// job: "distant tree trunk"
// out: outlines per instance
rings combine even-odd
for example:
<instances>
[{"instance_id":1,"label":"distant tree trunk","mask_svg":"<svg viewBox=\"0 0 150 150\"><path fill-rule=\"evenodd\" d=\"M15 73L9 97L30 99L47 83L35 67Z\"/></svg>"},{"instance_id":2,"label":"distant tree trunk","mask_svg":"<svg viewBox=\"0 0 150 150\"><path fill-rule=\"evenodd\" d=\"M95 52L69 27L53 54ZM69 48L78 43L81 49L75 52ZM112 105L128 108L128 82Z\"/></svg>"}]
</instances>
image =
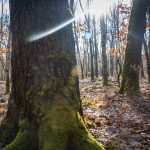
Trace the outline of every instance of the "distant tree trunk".
<instances>
[{"instance_id":1,"label":"distant tree trunk","mask_svg":"<svg viewBox=\"0 0 150 150\"><path fill-rule=\"evenodd\" d=\"M94 64L93 60L94 56L93 58L93 52L92 43L93 45L92 41L92 37L90 37L89 40L89 44L90 58L90 67L91 71L90 69L91 73L90 76L92 81L94 78L94 67L93 64L94 66L93 62ZM87 21L87 25L88 31L91 35L91 28L90 24L91 18L90 20L90 15L88 12ZM87 0L88 6L89 9L90 2L91 1Z\"/></svg>"},{"instance_id":2,"label":"distant tree trunk","mask_svg":"<svg viewBox=\"0 0 150 150\"><path fill-rule=\"evenodd\" d=\"M146 42L145 39L143 43L144 45L144 49L146 61L147 69L148 77L148 81L150 84L150 56L148 52L148 47Z\"/></svg>"},{"instance_id":3,"label":"distant tree trunk","mask_svg":"<svg viewBox=\"0 0 150 150\"><path fill-rule=\"evenodd\" d=\"M120 31L120 20L121 16L120 18L120 13L121 12L117 11L117 6L116 9L114 11L114 16L115 20L114 23L115 31L115 35L117 35ZM117 52L115 55L115 72L117 79L118 77L120 72L119 71L119 66L117 62L117 60L119 57ZM116 48L120 47L119 37L117 37ZM118 0L118 4L119 6L119 2Z\"/></svg>"},{"instance_id":4,"label":"distant tree trunk","mask_svg":"<svg viewBox=\"0 0 150 150\"><path fill-rule=\"evenodd\" d=\"M90 56L89 51L87 55L88 55L88 77L90 74L89 75L90 72Z\"/></svg>"},{"instance_id":5,"label":"distant tree trunk","mask_svg":"<svg viewBox=\"0 0 150 150\"><path fill-rule=\"evenodd\" d=\"M121 83L120 82L120 77L122 73L122 66L121 61L121 57L117 57L119 58L116 60L118 67L119 65L119 70L117 76L117 80L119 88Z\"/></svg>"},{"instance_id":6,"label":"distant tree trunk","mask_svg":"<svg viewBox=\"0 0 150 150\"><path fill-rule=\"evenodd\" d=\"M119 68L117 60L119 59L118 54L115 54L115 74L117 78L119 74Z\"/></svg>"},{"instance_id":7,"label":"distant tree trunk","mask_svg":"<svg viewBox=\"0 0 150 150\"><path fill-rule=\"evenodd\" d=\"M88 62L89 64L88 59L88 42L85 38L84 41L85 39L85 43L84 47L85 45L84 50L84 68L85 76L87 79L88 75Z\"/></svg>"},{"instance_id":8,"label":"distant tree trunk","mask_svg":"<svg viewBox=\"0 0 150 150\"><path fill-rule=\"evenodd\" d=\"M89 41L90 49L90 59L91 65L90 63L91 71L91 80L95 79L94 78L94 73L93 60L93 52L92 43L92 39L90 37Z\"/></svg>"},{"instance_id":9,"label":"distant tree trunk","mask_svg":"<svg viewBox=\"0 0 150 150\"><path fill-rule=\"evenodd\" d=\"M117 28L119 28L118 23L119 25L119 12L117 12L117 7L118 6L114 5L112 10L109 12L111 13L110 16L111 14L110 19L111 19L109 23L110 25L110 36L107 37L111 38L109 40L110 44L110 48L113 49L114 49L117 44L116 40L115 40L117 33L119 29ZM114 53L109 55L110 64L109 67L110 65L109 70L110 76L114 76L116 74L114 74L116 70L114 69L116 69L115 66L116 66L115 61L115 57Z\"/></svg>"},{"instance_id":10,"label":"distant tree trunk","mask_svg":"<svg viewBox=\"0 0 150 150\"><path fill-rule=\"evenodd\" d=\"M141 63L140 67L141 73L141 78L145 78L144 69L143 63L143 59L141 59Z\"/></svg>"},{"instance_id":11,"label":"distant tree trunk","mask_svg":"<svg viewBox=\"0 0 150 150\"><path fill-rule=\"evenodd\" d=\"M107 65L107 61L106 46L106 36L107 32L105 19L104 16L102 16L100 21L101 33L101 39L102 53L102 70L103 84L104 86L108 85L108 74Z\"/></svg>"},{"instance_id":12,"label":"distant tree trunk","mask_svg":"<svg viewBox=\"0 0 150 150\"><path fill-rule=\"evenodd\" d=\"M109 53L109 73L112 78L114 75L114 54ZM110 48L114 48L114 46L113 45L115 44L112 44L111 43ZM112 43L114 43L113 39L112 42ZM112 36L112 38L113 38L113 37Z\"/></svg>"},{"instance_id":13,"label":"distant tree trunk","mask_svg":"<svg viewBox=\"0 0 150 150\"><path fill-rule=\"evenodd\" d=\"M10 0L11 9L10 10L12 38L12 90L7 115L2 122L0 129L0 141L3 141L5 146L2 150L102 150L102 147L89 133L80 114L82 115L81 104L79 94L78 78L77 75L75 55L75 46L72 29L72 25L69 25L50 35L36 41L28 42L27 38L32 34L41 32L54 27L71 18L71 14L68 10L68 0L63 0L59 1L53 0L28 0L24 1L18 0Z\"/></svg>"},{"instance_id":14,"label":"distant tree trunk","mask_svg":"<svg viewBox=\"0 0 150 150\"><path fill-rule=\"evenodd\" d=\"M95 52L94 56L95 64L95 77L98 78L98 43L96 43L95 46Z\"/></svg>"},{"instance_id":15,"label":"distant tree trunk","mask_svg":"<svg viewBox=\"0 0 150 150\"><path fill-rule=\"evenodd\" d=\"M109 73L110 71L110 76L113 77L114 75L114 56L110 56L110 67L109 71L110 69Z\"/></svg>"},{"instance_id":16,"label":"distant tree trunk","mask_svg":"<svg viewBox=\"0 0 150 150\"><path fill-rule=\"evenodd\" d=\"M89 42L90 58L90 67L91 71L90 69L91 73L90 76L92 81L94 78L94 72L93 59L93 54L92 41L92 37L90 37ZM88 14L88 31L90 34L90 17Z\"/></svg>"},{"instance_id":17,"label":"distant tree trunk","mask_svg":"<svg viewBox=\"0 0 150 150\"><path fill-rule=\"evenodd\" d=\"M84 79L84 75L83 70L84 69L83 64L81 58L80 52L79 43L78 37L76 31L74 31L75 39L76 47L77 55L77 59L78 59L81 72L81 79ZM75 21L74 23L74 28L76 28Z\"/></svg>"},{"instance_id":18,"label":"distant tree trunk","mask_svg":"<svg viewBox=\"0 0 150 150\"><path fill-rule=\"evenodd\" d=\"M128 33L127 42L127 46L125 52L125 59L122 77L122 81L119 93L125 93L129 95L135 95L139 94L140 89L139 88L139 72L141 61L141 56L142 44L145 30L146 22L146 13L148 0L140 1L142 0L133 0L133 4L130 18L129 23Z\"/></svg>"},{"instance_id":19,"label":"distant tree trunk","mask_svg":"<svg viewBox=\"0 0 150 150\"><path fill-rule=\"evenodd\" d=\"M87 79L88 75L88 68L87 57L87 53L84 49L84 58L85 62L84 60L85 66L85 76Z\"/></svg>"},{"instance_id":20,"label":"distant tree trunk","mask_svg":"<svg viewBox=\"0 0 150 150\"><path fill-rule=\"evenodd\" d=\"M10 52L11 54L10 50L11 40L11 35L9 30L9 36L7 48L6 55L6 67L5 71L6 75L6 93L9 93L10 91L10 54L11 56Z\"/></svg>"},{"instance_id":21,"label":"distant tree trunk","mask_svg":"<svg viewBox=\"0 0 150 150\"><path fill-rule=\"evenodd\" d=\"M95 49L94 53L94 57L95 71L95 77L98 78L98 46L96 32L96 20L94 16L93 20L94 34L94 51Z\"/></svg>"}]
</instances>

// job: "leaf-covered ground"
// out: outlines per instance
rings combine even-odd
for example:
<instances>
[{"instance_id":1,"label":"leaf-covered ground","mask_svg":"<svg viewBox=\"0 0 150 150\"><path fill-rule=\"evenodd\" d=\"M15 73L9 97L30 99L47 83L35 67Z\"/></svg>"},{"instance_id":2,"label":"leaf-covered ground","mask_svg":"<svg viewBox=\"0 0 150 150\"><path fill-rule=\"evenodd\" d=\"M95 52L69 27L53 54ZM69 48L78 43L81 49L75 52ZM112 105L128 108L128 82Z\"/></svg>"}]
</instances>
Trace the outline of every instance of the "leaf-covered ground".
<instances>
[{"instance_id":1,"label":"leaf-covered ground","mask_svg":"<svg viewBox=\"0 0 150 150\"><path fill-rule=\"evenodd\" d=\"M80 87L82 103L83 105L84 115L86 119L89 123L92 128L90 128L90 132L104 145L107 150L150 150L150 85L147 84L146 81L142 81L141 88L143 95L140 97L129 97L122 95L117 94L118 88L116 82L111 79L111 86L103 87L100 81L91 82L91 81L86 79L84 80L80 80Z\"/></svg>"},{"instance_id":2,"label":"leaf-covered ground","mask_svg":"<svg viewBox=\"0 0 150 150\"><path fill-rule=\"evenodd\" d=\"M83 104L84 116L90 127L90 131L93 135L99 141L104 145L107 150L150 150L150 85L148 85L146 81L142 81L141 88L143 95L142 97L129 97L122 95L117 94L118 88L116 82L111 79L111 86L103 87L100 81L91 82L90 80L86 79L84 80L80 80L80 88L82 104ZM8 95L5 94L5 82L0 81L0 118L2 118L7 110Z\"/></svg>"}]
</instances>

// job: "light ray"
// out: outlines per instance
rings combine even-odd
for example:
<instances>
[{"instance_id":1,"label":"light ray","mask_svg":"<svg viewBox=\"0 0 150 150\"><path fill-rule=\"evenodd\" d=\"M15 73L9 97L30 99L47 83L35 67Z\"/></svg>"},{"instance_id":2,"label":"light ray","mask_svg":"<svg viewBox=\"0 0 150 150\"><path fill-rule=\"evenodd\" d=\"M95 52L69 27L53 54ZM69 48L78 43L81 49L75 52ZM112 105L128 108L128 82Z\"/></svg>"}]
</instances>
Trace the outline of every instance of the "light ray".
<instances>
[{"instance_id":1,"label":"light ray","mask_svg":"<svg viewBox=\"0 0 150 150\"><path fill-rule=\"evenodd\" d=\"M28 42L32 42L38 40L47 36L51 34L55 33L55 32L60 30L66 26L72 23L76 20L80 18L84 17L84 14L79 15L81 16L74 17L67 21L55 27L43 32L37 33L32 35L28 38L27 39Z\"/></svg>"},{"instance_id":2,"label":"light ray","mask_svg":"<svg viewBox=\"0 0 150 150\"><path fill-rule=\"evenodd\" d=\"M87 10L81 13L82 12L78 12L77 15L77 17L74 17L67 21L62 23L57 26L45 31L41 31L40 33L36 33L28 37L27 40L28 42L32 42L38 40L47 36L56 32L60 30L66 26L70 24L76 20L80 18L85 17L85 14L89 13L93 15L94 14L95 16L99 16L106 11L109 6L118 1L116 0L108 0L104 1L94 0L89 9L90 10Z\"/></svg>"},{"instance_id":3,"label":"light ray","mask_svg":"<svg viewBox=\"0 0 150 150\"><path fill-rule=\"evenodd\" d=\"M30 36L27 40L27 41L32 42L40 39L54 33L55 32L63 28L76 20L76 18L73 18L69 20L51 29L43 32L41 32L38 34L34 34Z\"/></svg>"}]
</instances>

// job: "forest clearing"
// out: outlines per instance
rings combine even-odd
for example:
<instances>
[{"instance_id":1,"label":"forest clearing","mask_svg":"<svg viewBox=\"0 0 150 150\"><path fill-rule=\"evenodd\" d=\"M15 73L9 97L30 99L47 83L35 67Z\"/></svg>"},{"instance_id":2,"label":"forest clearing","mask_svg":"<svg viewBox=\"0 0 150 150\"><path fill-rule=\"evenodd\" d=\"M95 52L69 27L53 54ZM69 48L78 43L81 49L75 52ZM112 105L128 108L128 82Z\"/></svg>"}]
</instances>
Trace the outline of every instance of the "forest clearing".
<instances>
[{"instance_id":1,"label":"forest clearing","mask_svg":"<svg viewBox=\"0 0 150 150\"><path fill-rule=\"evenodd\" d=\"M0 0L0 150L150 150L150 0L50 0Z\"/></svg>"}]
</instances>

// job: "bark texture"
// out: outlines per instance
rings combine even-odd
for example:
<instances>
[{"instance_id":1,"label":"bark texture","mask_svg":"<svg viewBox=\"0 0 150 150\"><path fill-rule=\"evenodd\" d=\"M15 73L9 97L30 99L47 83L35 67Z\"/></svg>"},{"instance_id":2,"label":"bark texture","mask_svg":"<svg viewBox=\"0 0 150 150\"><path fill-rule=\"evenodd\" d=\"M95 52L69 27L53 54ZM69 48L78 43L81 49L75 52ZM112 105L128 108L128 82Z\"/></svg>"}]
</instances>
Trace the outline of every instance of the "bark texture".
<instances>
[{"instance_id":1,"label":"bark texture","mask_svg":"<svg viewBox=\"0 0 150 150\"><path fill-rule=\"evenodd\" d=\"M147 67L148 81L150 84L150 57L147 44L145 40L143 42L145 54L146 62Z\"/></svg>"},{"instance_id":2,"label":"bark texture","mask_svg":"<svg viewBox=\"0 0 150 150\"><path fill-rule=\"evenodd\" d=\"M107 32L106 21L104 16L103 15L100 21L101 33L101 38L102 52L102 73L103 81L103 85L106 86L108 85L108 70L107 61L106 46L107 36Z\"/></svg>"},{"instance_id":3,"label":"bark texture","mask_svg":"<svg viewBox=\"0 0 150 150\"><path fill-rule=\"evenodd\" d=\"M9 102L9 106L7 114L1 126L0 131L2 134L2 128L4 134L0 135L0 139L4 145L3 150L72 150L99 150L104 149L89 133L83 121L80 100L77 71L75 67L76 66L75 53L75 45L73 37L72 26L71 24L56 32L50 35L36 41L28 41L29 35L37 34L55 27L71 18L71 15L68 9L68 0L63 0L59 1L53 0L28 0L24 1L16 0L10 0L10 5L12 40L12 93Z\"/></svg>"},{"instance_id":4,"label":"bark texture","mask_svg":"<svg viewBox=\"0 0 150 150\"><path fill-rule=\"evenodd\" d=\"M142 0L144 1L138 0L133 0L133 4L130 18L129 23L128 33L127 42L127 46L125 52L125 60L123 70L121 87L119 92L121 93L125 93L129 95L138 95L140 91L139 86L139 74L141 62L141 56L142 44L144 36L145 29L146 23L146 13L148 2L148 0Z\"/></svg>"}]
</instances>

